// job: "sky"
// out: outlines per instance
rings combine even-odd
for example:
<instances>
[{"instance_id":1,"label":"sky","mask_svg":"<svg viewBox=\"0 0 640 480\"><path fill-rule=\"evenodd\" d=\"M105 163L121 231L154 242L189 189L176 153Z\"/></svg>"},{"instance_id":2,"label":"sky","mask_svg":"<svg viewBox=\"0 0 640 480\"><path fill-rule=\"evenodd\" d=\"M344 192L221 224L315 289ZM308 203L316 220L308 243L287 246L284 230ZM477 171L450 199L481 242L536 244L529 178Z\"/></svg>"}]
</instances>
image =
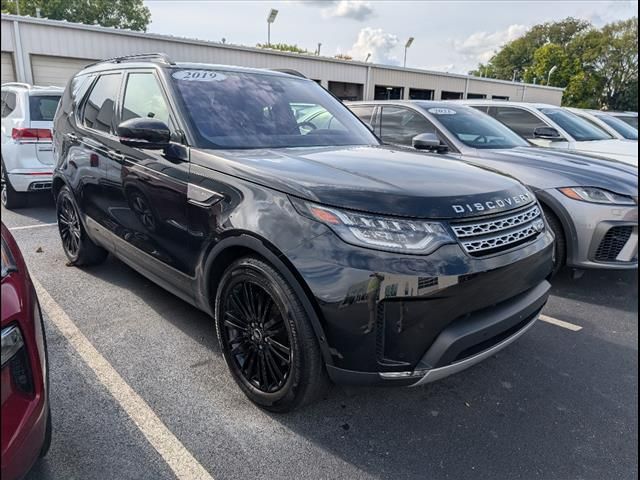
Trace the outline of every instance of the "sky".
<instances>
[{"instance_id":1,"label":"sky","mask_svg":"<svg viewBox=\"0 0 640 480\"><path fill-rule=\"evenodd\" d=\"M314 53L321 42L321 55L346 54L362 62L370 52L370 62L402 66L405 43L410 36L416 38L407 52L407 67L466 74L480 62L485 62L505 43L520 36L532 26L544 22L561 20L569 16L590 21L598 27L610 22L627 19L638 14L638 2L627 0L603 1L479 1L424 1L309 0L268 1L144 0L151 12L150 32L164 34L251 46L267 42L267 16L272 7L279 11L271 30L271 42L295 44Z\"/></svg>"}]
</instances>

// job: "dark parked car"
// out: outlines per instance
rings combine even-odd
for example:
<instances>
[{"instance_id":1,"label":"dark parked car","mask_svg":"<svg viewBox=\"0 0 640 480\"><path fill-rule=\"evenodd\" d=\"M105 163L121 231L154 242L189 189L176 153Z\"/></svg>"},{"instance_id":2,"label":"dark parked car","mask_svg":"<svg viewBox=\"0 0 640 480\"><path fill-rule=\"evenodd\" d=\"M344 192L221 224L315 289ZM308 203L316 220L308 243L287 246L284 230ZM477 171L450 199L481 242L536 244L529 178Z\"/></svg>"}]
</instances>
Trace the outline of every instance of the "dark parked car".
<instances>
[{"instance_id":1,"label":"dark parked car","mask_svg":"<svg viewBox=\"0 0 640 480\"><path fill-rule=\"evenodd\" d=\"M549 286L546 280L552 266L553 240L532 192L514 179L457 161L443 165L439 158L384 147L361 121L315 82L293 74L236 67L173 63L161 54L113 59L88 67L74 77L65 91L55 122L54 145L57 159L53 187L63 248L72 265L99 263L110 251L155 282L214 316L222 353L236 382L251 400L272 411L286 411L306 403L321 392L327 376L335 382L408 385L431 381L472 365L512 342L530 328L547 299ZM307 119L320 108L332 117L319 129Z\"/></svg>"},{"instance_id":2,"label":"dark parked car","mask_svg":"<svg viewBox=\"0 0 640 480\"><path fill-rule=\"evenodd\" d=\"M419 135L417 148L445 153L442 160L449 160L453 157L508 174L520 180L534 191L556 236L556 271L565 264L573 268L638 269L638 171L637 167L610 160L563 150L536 147L493 118L471 107L454 102L419 101L351 102L349 106L363 121L370 122L383 141L390 144L412 148L413 139Z\"/></svg>"},{"instance_id":3,"label":"dark parked car","mask_svg":"<svg viewBox=\"0 0 640 480\"><path fill-rule=\"evenodd\" d=\"M51 440L51 419L49 407L46 339L37 297L20 251L8 229L1 223L2 244L1 315L1 426L1 476L3 480L15 480L23 477L38 459L47 453Z\"/></svg>"}]
</instances>

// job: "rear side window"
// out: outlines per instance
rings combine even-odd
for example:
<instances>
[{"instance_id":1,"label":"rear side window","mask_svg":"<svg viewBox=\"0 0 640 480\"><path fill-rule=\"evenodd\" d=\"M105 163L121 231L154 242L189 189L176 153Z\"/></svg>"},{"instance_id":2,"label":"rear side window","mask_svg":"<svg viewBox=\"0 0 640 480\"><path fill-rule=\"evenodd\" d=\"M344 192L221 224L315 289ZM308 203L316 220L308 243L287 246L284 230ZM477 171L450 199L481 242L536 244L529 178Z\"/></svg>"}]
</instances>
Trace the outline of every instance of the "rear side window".
<instances>
[{"instance_id":1,"label":"rear side window","mask_svg":"<svg viewBox=\"0 0 640 480\"><path fill-rule=\"evenodd\" d=\"M98 78L85 104L83 112L83 123L86 127L103 132L110 133L115 132L115 105L120 85L121 73L104 75Z\"/></svg>"},{"instance_id":2,"label":"rear side window","mask_svg":"<svg viewBox=\"0 0 640 480\"><path fill-rule=\"evenodd\" d=\"M2 111L2 118L6 117L14 111L16 107L16 94L11 92L2 92L2 106L1 104Z\"/></svg>"},{"instance_id":3,"label":"rear side window","mask_svg":"<svg viewBox=\"0 0 640 480\"><path fill-rule=\"evenodd\" d=\"M488 113L489 114L526 139L534 139L534 130L539 127L546 127L547 125L535 115L523 109L508 107L490 107Z\"/></svg>"},{"instance_id":4,"label":"rear side window","mask_svg":"<svg viewBox=\"0 0 640 480\"><path fill-rule=\"evenodd\" d=\"M386 106L382 108L381 121L381 137L384 142L387 143L411 146L413 137L419 134L426 133L433 133L437 134L435 127L419 113L413 110L397 107L388 107Z\"/></svg>"},{"instance_id":5,"label":"rear side window","mask_svg":"<svg viewBox=\"0 0 640 480\"><path fill-rule=\"evenodd\" d=\"M130 73L127 80L122 113L122 120L144 117L157 119L169 126L169 110L158 81L152 73Z\"/></svg>"},{"instance_id":6,"label":"rear side window","mask_svg":"<svg viewBox=\"0 0 640 480\"><path fill-rule=\"evenodd\" d=\"M61 97L56 95L51 96L29 96L30 120L33 121L52 121L55 115L55 113Z\"/></svg>"},{"instance_id":7,"label":"rear side window","mask_svg":"<svg viewBox=\"0 0 640 480\"><path fill-rule=\"evenodd\" d=\"M372 118L375 106L349 106L350 110L364 122L372 125Z\"/></svg>"}]
</instances>

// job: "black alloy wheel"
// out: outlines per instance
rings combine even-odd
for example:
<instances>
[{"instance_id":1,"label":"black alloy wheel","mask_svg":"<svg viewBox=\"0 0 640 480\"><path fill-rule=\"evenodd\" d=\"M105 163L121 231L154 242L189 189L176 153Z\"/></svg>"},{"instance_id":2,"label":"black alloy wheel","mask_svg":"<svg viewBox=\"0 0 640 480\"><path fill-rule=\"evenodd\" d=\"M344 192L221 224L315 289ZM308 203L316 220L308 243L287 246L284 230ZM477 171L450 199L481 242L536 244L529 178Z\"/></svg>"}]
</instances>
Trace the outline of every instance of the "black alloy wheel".
<instances>
[{"instance_id":1,"label":"black alloy wheel","mask_svg":"<svg viewBox=\"0 0 640 480\"><path fill-rule=\"evenodd\" d=\"M294 287L281 273L261 258L245 257L233 262L225 271L217 287L215 301L215 317L217 333L223 356L235 381L248 398L261 407L273 412L287 412L312 402L325 390L327 378L319 345L309 317Z\"/></svg>"},{"instance_id":2,"label":"black alloy wheel","mask_svg":"<svg viewBox=\"0 0 640 480\"><path fill-rule=\"evenodd\" d=\"M279 306L265 289L253 280L249 279L238 279L229 291L223 304L223 338L239 372L247 383L264 393L274 393L281 389L289 378L292 360L291 335Z\"/></svg>"},{"instance_id":3,"label":"black alloy wheel","mask_svg":"<svg viewBox=\"0 0 640 480\"><path fill-rule=\"evenodd\" d=\"M56 211L59 231L62 243L63 249L71 265L77 266L98 264L105 260L108 254L107 250L95 244L87 235L85 231L74 199L68 187L64 186L60 191L57 197L56 204Z\"/></svg>"},{"instance_id":4,"label":"black alloy wheel","mask_svg":"<svg viewBox=\"0 0 640 480\"><path fill-rule=\"evenodd\" d=\"M63 196L58 207L58 226L64 250L70 257L77 257L80 248L81 234L81 230L80 221L78 215L70 197L68 196Z\"/></svg>"}]
</instances>

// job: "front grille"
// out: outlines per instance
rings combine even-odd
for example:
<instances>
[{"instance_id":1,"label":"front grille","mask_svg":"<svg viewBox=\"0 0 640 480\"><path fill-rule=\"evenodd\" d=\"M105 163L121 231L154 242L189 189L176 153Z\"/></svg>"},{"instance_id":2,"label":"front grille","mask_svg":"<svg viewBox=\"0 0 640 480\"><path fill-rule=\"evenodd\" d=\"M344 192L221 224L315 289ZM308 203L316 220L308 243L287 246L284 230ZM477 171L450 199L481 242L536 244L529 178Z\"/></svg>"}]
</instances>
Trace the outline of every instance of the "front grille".
<instances>
[{"instance_id":1,"label":"front grille","mask_svg":"<svg viewBox=\"0 0 640 480\"><path fill-rule=\"evenodd\" d=\"M603 238L598 247L595 254L595 259L598 261L615 261L627 242L631 237L633 230L633 226L618 226L610 228Z\"/></svg>"},{"instance_id":2,"label":"front grille","mask_svg":"<svg viewBox=\"0 0 640 480\"><path fill-rule=\"evenodd\" d=\"M467 253L473 256L482 256L501 252L532 240L545 228L540 209L536 204L517 211L492 217L488 220L478 221L457 222L451 225L454 233Z\"/></svg>"}]
</instances>

